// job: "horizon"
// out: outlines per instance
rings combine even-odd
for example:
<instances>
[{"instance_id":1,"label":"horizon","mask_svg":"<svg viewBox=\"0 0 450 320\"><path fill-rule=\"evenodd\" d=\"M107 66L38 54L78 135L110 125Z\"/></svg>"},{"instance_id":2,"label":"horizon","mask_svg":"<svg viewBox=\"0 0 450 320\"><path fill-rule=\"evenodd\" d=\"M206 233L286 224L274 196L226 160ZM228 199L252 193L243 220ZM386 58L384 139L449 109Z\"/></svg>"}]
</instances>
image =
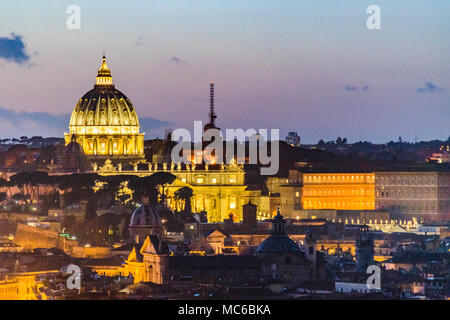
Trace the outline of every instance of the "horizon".
<instances>
[{"instance_id":1,"label":"horizon","mask_svg":"<svg viewBox=\"0 0 450 320\"><path fill-rule=\"evenodd\" d=\"M194 1L187 4L182 1L142 3L131 1L124 8L119 3L76 1L81 10L81 30L69 30L66 26L68 1L31 3L20 1L4 4L3 16L0 20L0 137L7 137L15 133L22 135L63 135L68 129L69 116L79 97L94 86L95 76L104 49L116 87L131 99L140 119L154 119L154 124L144 127L147 138L161 136L165 128L191 128L194 120L206 120L209 107L209 80L215 80L217 124L222 128L257 128L280 129L280 141L291 131L297 131L304 145L345 137L350 141L368 141L379 144L396 141L400 135L404 141L448 140L448 131L450 86L449 79L450 63L446 54L450 48L450 40L447 35L450 3L438 0L432 5L419 1L376 1L382 9L382 30L368 30L366 9L371 1L362 1L356 5L349 1L316 3L311 1L275 3L264 1L264 5L256 6L249 1L226 2L214 1L208 3ZM107 5L109 11L103 16L93 15ZM126 23L133 18L134 24Z\"/></svg>"}]
</instances>

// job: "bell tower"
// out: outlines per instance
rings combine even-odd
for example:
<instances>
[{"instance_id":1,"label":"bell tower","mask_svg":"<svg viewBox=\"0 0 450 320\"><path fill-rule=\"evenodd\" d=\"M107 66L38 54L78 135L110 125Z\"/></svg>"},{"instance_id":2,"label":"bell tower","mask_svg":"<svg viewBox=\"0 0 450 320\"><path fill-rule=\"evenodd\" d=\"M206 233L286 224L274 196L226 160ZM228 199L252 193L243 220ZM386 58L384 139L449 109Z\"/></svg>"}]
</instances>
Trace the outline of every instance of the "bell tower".
<instances>
[{"instance_id":1,"label":"bell tower","mask_svg":"<svg viewBox=\"0 0 450 320\"><path fill-rule=\"evenodd\" d=\"M357 271L362 273L366 273L367 267L374 263L374 240L373 235L370 231L368 226L364 224L361 228L358 234L355 242L356 250L356 257Z\"/></svg>"},{"instance_id":2,"label":"bell tower","mask_svg":"<svg viewBox=\"0 0 450 320\"><path fill-rule=\"evenodd\" d=\"M305 236L305 246L306 250L305 251L305 255L308 261L313 262L311 263L316 264L317 260L317 254L316 241L317 243L316 235L312 228L308 228L308 229Z\"/></svg>"}]
</instances>

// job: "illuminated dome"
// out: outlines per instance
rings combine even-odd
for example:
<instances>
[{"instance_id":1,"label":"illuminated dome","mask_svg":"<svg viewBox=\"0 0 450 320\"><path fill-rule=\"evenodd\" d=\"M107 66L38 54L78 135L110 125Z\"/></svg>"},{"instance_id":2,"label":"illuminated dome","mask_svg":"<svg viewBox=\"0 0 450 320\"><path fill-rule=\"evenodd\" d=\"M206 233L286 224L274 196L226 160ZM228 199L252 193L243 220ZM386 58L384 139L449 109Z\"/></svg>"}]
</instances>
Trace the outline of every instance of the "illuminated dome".
<instances>
[{"instance_id":1,"label":"illuminated dome","mask_svg":"<svg viewBox=\"0 0 450 320\"><path fill-rule=\"evenodd\" d=\"M161 214L165 213L167 209L162 206L158 205L151 206L147 205L143 205L136 208L133 213L131 217L129 226L130 242L141 243L145 240L148 235L156 235L161 236L163 227L162 224Z\"/></svg>"},{"instance_id":2,"label":"illuminated dome","mask_svg":"<svg viewBox=\"0 0 450 320\"><path fill-rule=\"evenodd\" d=\"M78 141L82 147L86 156L91 156L107 158L121 158L126 157L143 158L143 147L144 135L139 132L139 121L135 109L130 100L123 93L116 89L112 79L111 72L106 63L106 58L104 55L102 59L102 64L98 71L94 88L81 97L75 107L70 118L69 133L65 135L66 145L70 143L71 136L76 133Z\"/></svg>"},{"instance_id":3,"label":"illuminated dome","mask_svg":"<svg viewBox=\"0 0 450 320\"><path fill-rule=\"evenodd\" d=\"M161 226L161 219L158 212L159 206L154 206L142 205L135 209L135 210L132 215L130 222L130 226L143 226L148 225L157 226Z\"/></svg>"}]
</instances>

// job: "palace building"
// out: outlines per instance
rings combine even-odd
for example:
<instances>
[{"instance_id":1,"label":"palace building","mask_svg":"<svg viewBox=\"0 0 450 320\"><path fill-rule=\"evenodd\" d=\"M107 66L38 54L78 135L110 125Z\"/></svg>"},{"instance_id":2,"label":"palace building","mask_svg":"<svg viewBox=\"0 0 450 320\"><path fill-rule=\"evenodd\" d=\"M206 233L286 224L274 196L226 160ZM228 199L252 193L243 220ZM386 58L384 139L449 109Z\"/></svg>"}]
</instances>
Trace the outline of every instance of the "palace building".
<instances>
[{"instance_id":1,"label":"palace building","mask_svg":"<svg viewBox=\"0 0 450 320\"><path fill-rule=\"evenodd\" d=\"M130 100L121 92L115 88L112 77L111 72L106 63L106 57L103 56L102 64L98 72L94 88L81 97L75 107L70 118L69 133L65 133L65 143L67 145L75 140L82 146L86 160L99 159L107 160L105 159L120 160L127 160L140 159L144 158L144 134L139 132L139 122L137 114L133 105Z\"/></svg>"},{"instance_id":2,"label":"palace building","mask_svg":"<svg viewBox=\"0 0 450 320\"><path fill-rule=\"evenodd\" d=\"M303 174L303 180L302 201L304 209L327 209L350 210L375 210L375 191L374 185L375 177L374 173L317 173L315 174Z\"/></svg>"}]
</instances>

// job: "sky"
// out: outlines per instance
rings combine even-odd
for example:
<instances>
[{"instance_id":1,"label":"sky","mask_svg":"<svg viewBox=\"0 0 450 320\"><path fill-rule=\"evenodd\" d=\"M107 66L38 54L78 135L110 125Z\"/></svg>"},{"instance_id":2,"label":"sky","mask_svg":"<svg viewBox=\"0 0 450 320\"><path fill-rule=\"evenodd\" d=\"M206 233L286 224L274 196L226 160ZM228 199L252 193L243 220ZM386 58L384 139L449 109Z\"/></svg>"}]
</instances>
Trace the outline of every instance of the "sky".
<instances>
[{"instance_id":1,"label":"sky","mask_svg":"<svg viewBox=\"0 0 450 320\"><path fill-rule=\"evenodd\" d=\"M0 7L0 138L24 135L62 136L64 127L68 126L69 116L78 99L93 86L104 50L117 88L131 99L140 118L150 124L143 129L149 137L160 135L164 127L193 129L193 120L207 121L209 108L209 80L215 80L217 124L220 128L256 128L279 129L282 138L290 131L297 131L304 143L316 143L319 139L334 140L339 136L355 141L389 142L401 136L403 141L446 140L450 135L450 0L398 0L394 1L362 0L226 0L78 1L72 0L8 1L2 0ZM369 30L366 24L369 15L366 10L372 4L380 7L381 30ZM80 29L68 29L66 23L70 15L66 12L69 5L78 5L81 11Z\"/></svg>"}]
</instances>

